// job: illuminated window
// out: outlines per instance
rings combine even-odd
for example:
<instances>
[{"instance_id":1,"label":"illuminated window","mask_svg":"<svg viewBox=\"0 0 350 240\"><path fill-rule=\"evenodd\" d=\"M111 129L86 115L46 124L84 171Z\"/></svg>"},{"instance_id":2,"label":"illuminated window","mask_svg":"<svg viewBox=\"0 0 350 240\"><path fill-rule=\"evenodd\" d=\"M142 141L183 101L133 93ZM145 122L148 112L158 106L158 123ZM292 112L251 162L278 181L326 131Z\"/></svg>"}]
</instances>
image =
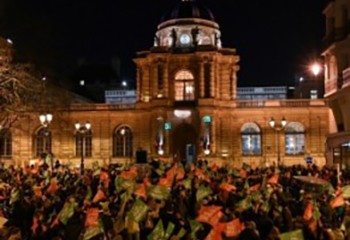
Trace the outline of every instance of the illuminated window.
<instances>
[{"instance_id":1,"label":"illuminated window","mask_svg":"<svg viewBox=\"0 0 350 240\"><path fill-rule=\"evenodd\" d=\"M241 131L242 156L243 155L251 155L255 156L257 155L261 155L261 131L258 125L254 123L250 122L251 123L246 123L242 126Z\"/></svg>"},{"instance_id":2,"label":"illuminated window","mask_svg":"<svg viewBox=\"0 0 350 240\"><path fill-rule=\"evenodd\" d=\"M6 128L5 128L1 130L0 131L0 156L3 157L11 157L12 155L12 136L10 130Z\"/></svg>"},{"instance_id":3,"label":"illuminated window","mask_svg":"<svg viewBox=\"0 0 350 240\"><path fill-rule=\"evenodd\" d=\"M116 129L113 135L113 157L132 157L133 153L133 135L132 131L129 127L125 126L121 126Z\"/></svg>"},{"instance_id":4,"label":"illuminated window","mask_svg":"<svg viewBox=\"0 0 350 240\"><path fill-rule=\"evenodd\" d=\"M287 155L295 155L304 154L305 150L305 129L303 125L301 123L297 122L292 122L288 123L285 129L285 150Z\"/></svg>"},{"instance_id":5,"label":"illuminated window","mask_svg":"<svg viewBox=\"0 0 350 240\"><path fill-rule=\"evenodd\" d=\"M91 157L92 155L92 134L90 130L86 131L88 132L83 133L77 132L75 137L76 147L76 156L80 157L81 155L82 157L82 153L86 153L83 155L86 157Z\"/></svg>"},{"instance_id":6,"label":"illuminated window","mask_svg":"<svg viewBox=\"0 0 350 240\"><path fill-rule=\"evenodd\" d=\"M195 99L195 98L194 77L193 77L192 73L186 70L182 70L177 73L175 77L175 100L178 101L191 101Z\"/></svg>"},{"instance_id":7,"label":"illuminated window","mask_svg":"<svg viewBox=\"0 0 350 240\"><path fill-rule=\"evenodd\" d=\"M52 139L51 132L46 128L41 128L37 133L35 136L35 152L37 157L41 156L44 153L50 153L51 151L52 143Z\"/></svg>"},{"instance_id":8,"label":"illuminated window","mask_svg":"<svg viewBox=\"0 0 350 240\"><path fill-rule=\"evenodd\" d=\"M317 99L318 97L318 91L316 90L310 90L310 98L313 99Z\"/></svg>"}]
</instances>

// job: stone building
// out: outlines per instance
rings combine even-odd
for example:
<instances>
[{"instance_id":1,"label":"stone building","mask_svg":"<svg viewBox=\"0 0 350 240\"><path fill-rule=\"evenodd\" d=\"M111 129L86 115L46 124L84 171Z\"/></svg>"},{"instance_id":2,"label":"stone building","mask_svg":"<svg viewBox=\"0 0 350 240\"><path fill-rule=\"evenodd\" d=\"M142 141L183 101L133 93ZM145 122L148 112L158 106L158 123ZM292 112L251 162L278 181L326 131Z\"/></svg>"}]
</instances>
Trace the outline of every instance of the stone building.
<instances>
[{"instance_id":1,"label":"stone building","mask_svg":"<svg viewBox=\"0 0 350 240\"><path fill-rule=\"evenodd\" d=\"M326 20L326 28L324 40L325 48L323 54L325 65L325 96L329 103L331 110L331 122L336 124L331 125L331 133L327 138L327 157L331 162L340 163L350 163L350 39L349 35L350 31L349 25L350 21L350 2L345 0L336 0L330 2L323 12Z\"/></svg>"},{"instance_id":2,"label":"stone building","mask_svg":"<svg viewBox=\"0 0 350 240\"><path fill-rule=\"evenodd\" d=\"M221 31L210 10L195 1L180 1L173 11L163 16L154 37L154 45L147 50L138 52L134 60L137 71L137 103L117 104L75 104L63 109L55 110L52 121L48 124L40 124L37 115L33 114L24 119L11 129L3 129L0 141L2 158L19 163L38 156L43 152L51 152L61 160L79 164L83 152L87 165L93 161L107 162L134 161L138 149L146 150L149 157L161 157L165 159L181 159L196 156L225 164L239 165L243 162L259 164L267 163L294 164L298 163L305 164L306 157L319 164L324 164L325 141L329 131L329 110L327 104L323 99L269 100L236 100L237 78L240 57L235 49L223 47L221 43ZM77 121L84 123L89 120L92 129L81 133L76 131L74 126ZM282 128L280 120L287 124ZM272 117L277 121L271 122Z\"/></svg>"}]
</instances>

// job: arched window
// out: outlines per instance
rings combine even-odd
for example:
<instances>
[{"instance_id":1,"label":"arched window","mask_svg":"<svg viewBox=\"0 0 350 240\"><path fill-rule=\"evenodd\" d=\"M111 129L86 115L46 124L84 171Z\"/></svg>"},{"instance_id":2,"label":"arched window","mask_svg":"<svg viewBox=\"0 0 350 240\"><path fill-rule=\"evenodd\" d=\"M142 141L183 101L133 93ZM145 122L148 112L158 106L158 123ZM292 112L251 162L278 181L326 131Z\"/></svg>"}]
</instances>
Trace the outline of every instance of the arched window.
<instances>
[{"instance_id":1,"label":"arched window","mask_svg":"<svg viewBox=\"0 0 350 240\"><path fill-rule=\"evenodd\" d=\"M127 126L120 126L114 131L113 138L113 157L132 157L133 153L133 134L131 129Z\"/></svg>"},{"instance_id":2,"label":"arched window","mask_svg":"<svg viewBox=\"0 0 350 240\"><path fill-rule=\"evenodd\" d=\"M191 72L190 72L186 70L180 70L175 76L175 100L178 101L193 101L195 98L195 93L194 78Z\"/></svg>"},{"instance_id":3,"label":"arched window","mask_svg":"<svg viewBox=\"0 0 350 240\"><path fill-rule=\"evenodd\" d=\"M305 129L303 125L301 123L297 122L292 122L288 123L285 129L285 147L286 155L293 155L304 154L305 150Z\"/></svg>"},{"instance_id":4,"label":"arched window","mask_svg":"<svg viewBox=\"0 0 350 240\"><path fill-rule=\"evenodd\" d=\"M86 157L92 157L92 134L91 130L86 130L84 131L77 131L75 136L76 148L76 155L77 157L81 157L83 154L85 158Z\"/></svg>"},{"instance_id":5,"label":"arched window","mask_svg":"<svg viewBox=\"0 0 350 240\"><path fill-rule=\"evenodd\" d=\"M11 157L12 155L12 137L11 133L8 128L4 128L0 130L0 157Z\"/></svg>"},{"instance_id":6,"label":"arched window","mask_svg":"<svg viewBox=\"0 0 350 240\"><path fill-rule=\"evenodd\" d=\"M37 157L40 157L42 153L51 153L52 145L52 138L51 131L50 131L46 128L42 128L36 133L35 138L35 153Z\"/></svg>"},{"instance_id":7,"label":"arched window","mask_svg":"<svg viewBox=\"0 0 350 240\"><path fill-rule=\"evenodd\" d=\"M261 155L261 131L258 125L254 123L250 122L244 124L241 129L242 154L245 155Z\"/></svg>"}]
</instances>

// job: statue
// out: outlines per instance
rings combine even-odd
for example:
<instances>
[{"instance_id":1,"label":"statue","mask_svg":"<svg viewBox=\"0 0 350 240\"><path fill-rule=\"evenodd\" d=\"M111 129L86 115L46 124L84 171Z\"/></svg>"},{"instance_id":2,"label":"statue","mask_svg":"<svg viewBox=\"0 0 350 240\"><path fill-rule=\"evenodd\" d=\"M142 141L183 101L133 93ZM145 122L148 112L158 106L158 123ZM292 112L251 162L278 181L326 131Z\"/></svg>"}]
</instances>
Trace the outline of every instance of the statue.
<instances>
[{"instance_id":1,"label":"statue","mask_svg":"<svg viewBox=\"0 0 350 240\"><path fill-rule=\"evenodd\" d=\"M191 33L193 41L193 45L196 46L198 45L198 37L199 31L198 27L194 27L196 28L192 28Z\"/></svg>"},{"instance_id":2,"label":"statue","mask_svg":"<svg viewBox=\"0 0 350 240\"><path fill-rule=\"evenodd\" d=\"M171 36L173 41L172 43L172 47L175 47L177 42L177 33L174 27L171 32Z\"/></svg>"},{"instance_id":3,"label":"statue","mask_svg":"<svg viewBox=\"0 0 350 240\"><path fill-rule=\"evenodd\" d=\"M154 46L160 46L160 39L156 34L154 37Z\"/></svg>"}]
</instances>

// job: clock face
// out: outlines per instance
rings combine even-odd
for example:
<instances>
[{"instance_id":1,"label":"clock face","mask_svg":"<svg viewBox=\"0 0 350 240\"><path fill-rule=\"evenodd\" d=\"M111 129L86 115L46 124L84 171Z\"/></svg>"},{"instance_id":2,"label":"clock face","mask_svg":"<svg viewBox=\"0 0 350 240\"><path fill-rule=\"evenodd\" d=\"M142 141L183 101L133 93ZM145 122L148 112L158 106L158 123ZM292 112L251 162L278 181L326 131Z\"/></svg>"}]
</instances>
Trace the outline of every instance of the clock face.
<instances>
[{"instance_id":1,"label":"clock face","mask_svg":"<svg viewBox=\"0 0 350 240\"><path fill-rule=\"evenodd\" d=\"M187 45L190 43L190 39L191 40L189 35L187 34L183 34L180 36L180 40L181 44Z\"/></svg>"}]
</instances>

